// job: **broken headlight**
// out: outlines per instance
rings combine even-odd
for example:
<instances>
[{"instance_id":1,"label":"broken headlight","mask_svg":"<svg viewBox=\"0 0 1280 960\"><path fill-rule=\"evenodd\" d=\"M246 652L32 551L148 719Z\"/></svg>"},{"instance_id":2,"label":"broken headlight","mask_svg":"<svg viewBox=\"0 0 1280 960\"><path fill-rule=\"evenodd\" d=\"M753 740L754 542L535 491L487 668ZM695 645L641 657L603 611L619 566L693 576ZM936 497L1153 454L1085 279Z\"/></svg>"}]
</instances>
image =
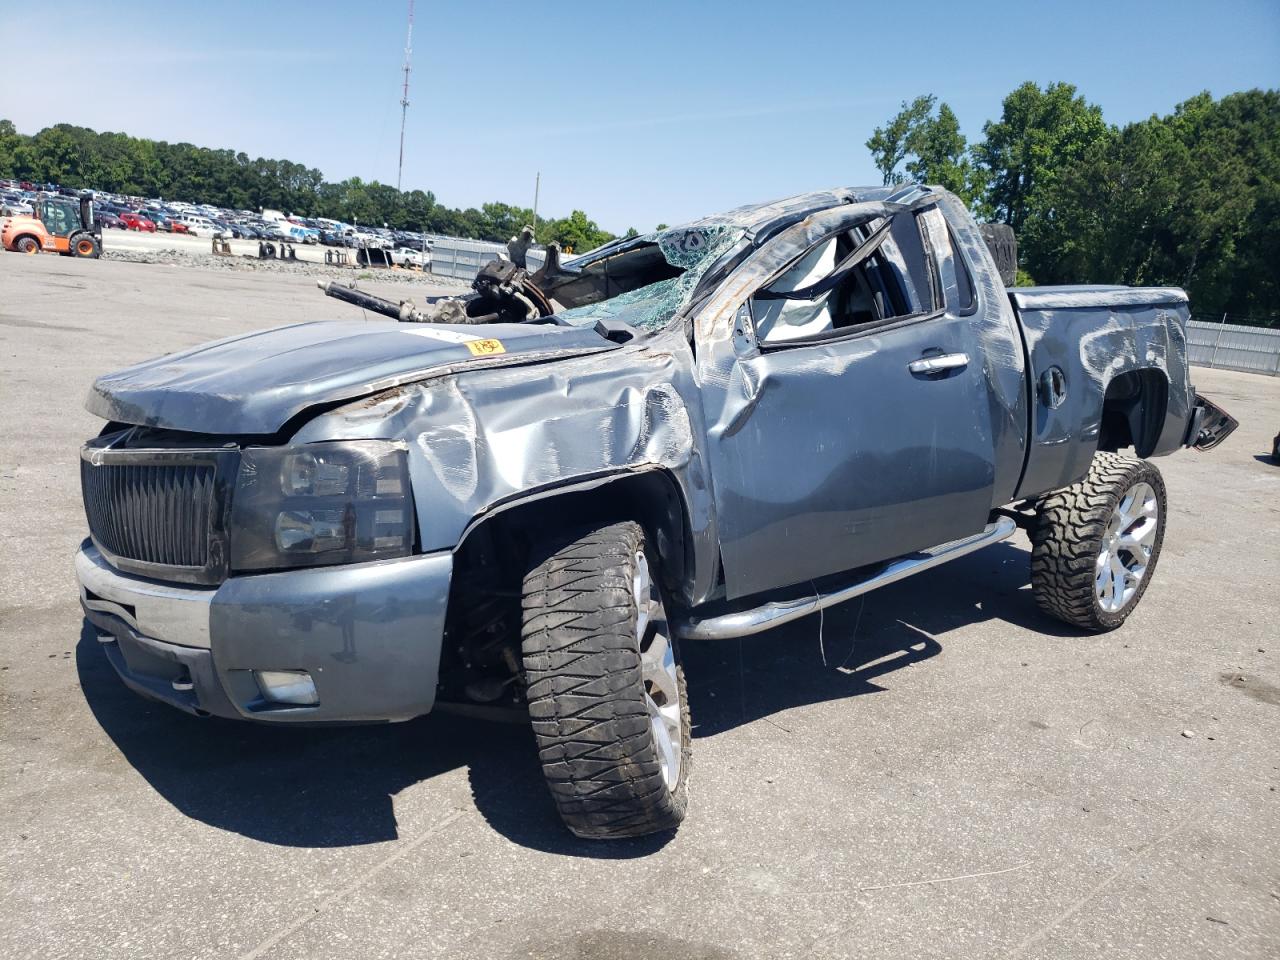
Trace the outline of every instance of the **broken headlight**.
<instances>
[{"instance_id":1,"label":"broken headlight","mask_svg":"<svg viewBox=\"0 0 1280 960\"><path fill-rule=\"evenodd\" d=\"M243 451L232 504L231 565L235 571L255 571L379 560L407 556L413 551L415 526L405 445L373 440L319 443L277 448L247 448Z\"/></svg>"}]
</instances>

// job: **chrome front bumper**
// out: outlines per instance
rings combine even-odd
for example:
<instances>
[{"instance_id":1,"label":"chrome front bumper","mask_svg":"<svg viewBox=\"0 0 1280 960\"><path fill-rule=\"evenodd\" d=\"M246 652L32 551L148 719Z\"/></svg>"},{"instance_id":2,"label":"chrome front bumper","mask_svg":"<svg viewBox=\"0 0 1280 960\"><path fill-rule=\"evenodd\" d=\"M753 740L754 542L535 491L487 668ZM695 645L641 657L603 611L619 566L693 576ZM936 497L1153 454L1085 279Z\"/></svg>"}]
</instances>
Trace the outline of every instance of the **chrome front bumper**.
<instances>
[{"instance_id":1,"label":"chrome front bumper","mask_svg":"<svg viewBox=\"0 0 1280 960\"><path fill-rule=\"evenodd\" d=\"M453 557L447 552L391 561L232 577L214 590L166 584L125 575L112 568L88 539L74 558L85 616L96 628L111 662L131 689L192 713L277 722L404 720L428 712L434 703ZM320 700L316 706L288 706L266 702L252 673L256 670L305 670L312 676Z\"/></svg>"}]
</instances>

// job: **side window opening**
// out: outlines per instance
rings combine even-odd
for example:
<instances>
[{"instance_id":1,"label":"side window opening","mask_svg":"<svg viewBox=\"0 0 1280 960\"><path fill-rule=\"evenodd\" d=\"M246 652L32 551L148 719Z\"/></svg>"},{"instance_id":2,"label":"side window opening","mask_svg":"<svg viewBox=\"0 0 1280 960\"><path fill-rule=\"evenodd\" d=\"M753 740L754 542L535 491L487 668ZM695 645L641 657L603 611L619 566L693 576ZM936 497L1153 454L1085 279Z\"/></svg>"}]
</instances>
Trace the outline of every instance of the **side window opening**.
<instances>
[{"instance_id":1,"label":"side window opening","mask_svg":"<svg viewBox=\"0 0 1280 960\"><path fill-rule=\"evenodd\" d=\"M933 312L937 303L936 270L915 215L907 212L888 220L880 219L823 240L805 252L752 299L751 312L759 341L766 344L813 340L854 329Z\"/></svg>"}]
</instances>

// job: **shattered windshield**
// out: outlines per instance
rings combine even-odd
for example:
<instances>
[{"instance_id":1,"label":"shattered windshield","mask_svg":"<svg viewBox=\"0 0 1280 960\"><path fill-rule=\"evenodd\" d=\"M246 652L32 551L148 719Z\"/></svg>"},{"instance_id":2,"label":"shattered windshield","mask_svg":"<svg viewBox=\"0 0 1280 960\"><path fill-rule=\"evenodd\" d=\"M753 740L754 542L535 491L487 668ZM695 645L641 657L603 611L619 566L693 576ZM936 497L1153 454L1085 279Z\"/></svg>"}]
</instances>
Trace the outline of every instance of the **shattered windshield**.
<instances>
[{"instance_id":1,"label":"shattered windshield","mask_svg":"<svg viewBox=\"0 0 1280 960\"><path fill-rule=\"evenodd\" d=\"M709 269L743 237L744 231L738 227L719 224L672 229L640 239L651 241L640 246L650 248L656 245L667 265L680 273L626 291L599 301L559 312L559 317L575 326L590 326L598 321L619 320L643 330L655 330L665 326L687 301ZM615 257L607 257L587 265L583 270L608 274L609 264L629 255L621 252Z\"/></svg>"}]
</instances>

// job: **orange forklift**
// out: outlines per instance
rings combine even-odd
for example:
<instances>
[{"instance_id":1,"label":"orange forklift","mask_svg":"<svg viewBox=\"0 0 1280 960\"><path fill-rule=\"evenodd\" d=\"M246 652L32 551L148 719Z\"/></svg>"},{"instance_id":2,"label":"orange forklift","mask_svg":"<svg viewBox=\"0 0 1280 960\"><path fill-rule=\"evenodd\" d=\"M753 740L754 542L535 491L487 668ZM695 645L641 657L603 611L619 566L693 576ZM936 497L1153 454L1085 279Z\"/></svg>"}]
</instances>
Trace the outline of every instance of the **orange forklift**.
<instances>
[{"instance_id":1,"label":"orange forklift","mask_svg":"<svg viewBox=\"0 0 1280 960\"><path fill-rule=\"evenodd\" d=\"M84 258L98 258L102 253L101 225L95 221L93 214L93 194L89 192L78 193L64 189L57 195L43 195L32 201L33 211L31 215L14 216L0 222L0 243L5 250L33 254L43 251Z\"/></svg>"}]
</instances>

